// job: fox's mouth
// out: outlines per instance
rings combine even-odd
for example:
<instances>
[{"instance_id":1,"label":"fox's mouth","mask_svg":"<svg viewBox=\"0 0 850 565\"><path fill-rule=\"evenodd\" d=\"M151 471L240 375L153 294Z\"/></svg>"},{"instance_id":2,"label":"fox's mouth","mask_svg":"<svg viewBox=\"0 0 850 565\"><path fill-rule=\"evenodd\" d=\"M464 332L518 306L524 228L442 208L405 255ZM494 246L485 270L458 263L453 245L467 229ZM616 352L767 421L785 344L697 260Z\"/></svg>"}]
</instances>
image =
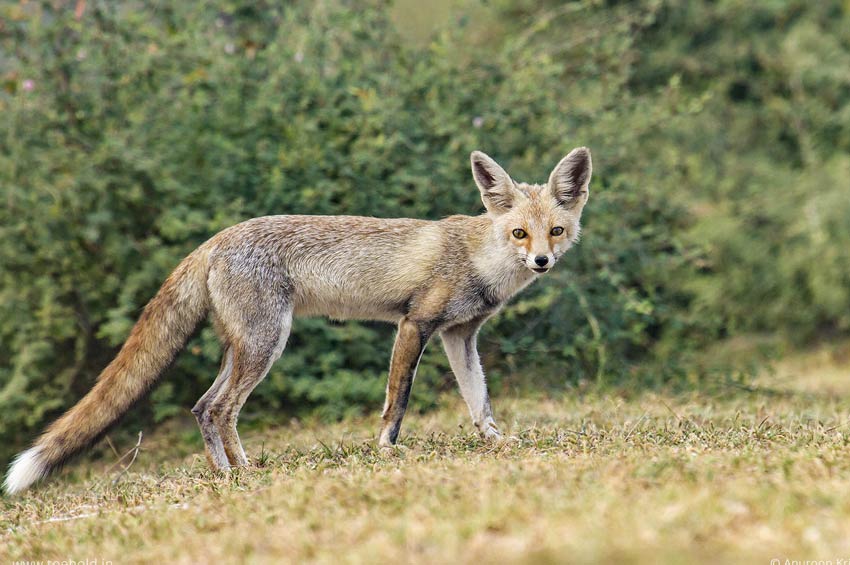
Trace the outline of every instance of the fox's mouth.
<instances>
[{"instance_id":1,"label":"fox's mouth","mask_svg":"<svg viewBox=\"0 0 850 565\"><path fill-rule=\"evenodd\" d=\"M541 268L532 268L533 271L540 274L545 273L549 270L549 268L543 267Z\"/></svg>"}]
</instances>

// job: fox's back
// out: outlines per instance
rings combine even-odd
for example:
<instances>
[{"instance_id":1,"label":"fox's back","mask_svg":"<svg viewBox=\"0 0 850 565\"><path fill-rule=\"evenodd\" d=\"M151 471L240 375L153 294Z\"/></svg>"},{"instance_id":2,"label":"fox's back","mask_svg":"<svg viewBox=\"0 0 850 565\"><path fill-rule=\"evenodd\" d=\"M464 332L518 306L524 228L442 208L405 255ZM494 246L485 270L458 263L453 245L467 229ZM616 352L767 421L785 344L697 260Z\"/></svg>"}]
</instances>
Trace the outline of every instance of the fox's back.
<instances>
[{"instance_id":1,"label":"fox's back","mask_svg":"<svg viewBox=\"0 0 850 565\"><path fill-rule=\"evenodd\" d=\"M386 219L352 216L310 216L283 215L254 218L225 230L209 241L211 277L226 277L230 282L265 280L265 285L285 285L294 302L295 314L300 316L323 315L339 319L360 318L395 320L404 314L406 303L417 290L433 282L438 271L444 270L446 262L463 264L464 248L456 240L465 238L457 234L459 219L436 221L405 219Z\"/></svg>"}]
</instances>

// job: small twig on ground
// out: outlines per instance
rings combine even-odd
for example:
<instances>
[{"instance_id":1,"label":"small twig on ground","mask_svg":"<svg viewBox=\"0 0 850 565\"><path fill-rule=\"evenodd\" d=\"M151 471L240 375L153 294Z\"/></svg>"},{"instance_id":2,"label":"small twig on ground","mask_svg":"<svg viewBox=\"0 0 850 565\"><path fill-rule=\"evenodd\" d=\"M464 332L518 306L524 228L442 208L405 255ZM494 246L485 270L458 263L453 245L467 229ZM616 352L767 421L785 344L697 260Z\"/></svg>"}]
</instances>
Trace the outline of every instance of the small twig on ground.
<instances>
[{"instance_id":1,"label":"small twig on ground","mask_svg":"<svg viewBox=\"0 0 850 565\"><path fill-rule=\"evenodd\" d=\"M648 417L648 413L644 411L644 413L638 420L624 436L624 440L627 441L637 429Z\"/></svg>"},{"instance_id":2,"label":"small twig on ground","mask_svg":"<svg viewBox=\"0 0 850 565\"><path fill-rule=\"evenodd\" d=\"M850 420L849 420L840 424L832 426L823 431L826 433L829 433L836 430L846 426L850 424Z\"/></svg>"},{"instance_id":3,"label":"small twig on ground","mask_svg":"<svg viewBox=\"0 0 850 565\"><path fill-rule=\"evenodd\" d=\"M120 458L120 455L117 450L113 443L109 437L110 436L105 436L105 440L115 456Z\"/></svg>"},{"instance_id":4,"label":"small twig on ground","mask_svg":"<svg viewBox=\"0 0 850 565\"><path fill-rule=\"evenodd\" d=\"M31 526L59 522L71 521L90 518L100 516L102 512L83 512L85 513L57 515L44 520L35 521L28 524ZM159 509L156 505L139 505L122 509L121 512L142 512ZM168 509L178 509L182 510L189 509L190 505L185 502L180 503L174 503L164 507ZM13 533L22 529L20 526L6 528L6 533Z\"/></svg>"},{"instance_id":5,"label":"small twig on ground","mask_svg":"<svg viewBox=\"0 0 850 565\"><path fill-rule=\"evenodd\" d=\"M679 414L675 412L671 406L662 399L658 397L659 402L681 423L683 419Z\"/></svg>"},{"instance_id":6,"label":"small twig on ground","mask_svg":"<svg viewBox=\"0 0 850 565\"><path fill-rule=\"evenodd\" d=\"M143 436L143 432L140 430L138 435L138 439L136 444L107 469L105 475L110 475L116 467L120 466L124 460L131 456L129 463L122 467L121 471L115 476L111 482L114 486L122 476L126 473L136 460L139 452ZM113 447L113 451L117 454L117 450ZM111 442L110 445L112 447Z\"/></svg>"},{"instance_id":7,"label":"small twig on ground","mask_svg":"<svg viewBox=\"0 0 850 565\"><path fill-rule=\"evenodd\" d=\"M128 464L122 468L122 469L114 479L113 478L112 485L116 484L121 477L128 471L135 461L138 455L143 436L143 433L140 429L137 442L135 446L126 454L122 458L122 459L126 457L132 451L132 457Z\"/></svg>"}]
</instances>

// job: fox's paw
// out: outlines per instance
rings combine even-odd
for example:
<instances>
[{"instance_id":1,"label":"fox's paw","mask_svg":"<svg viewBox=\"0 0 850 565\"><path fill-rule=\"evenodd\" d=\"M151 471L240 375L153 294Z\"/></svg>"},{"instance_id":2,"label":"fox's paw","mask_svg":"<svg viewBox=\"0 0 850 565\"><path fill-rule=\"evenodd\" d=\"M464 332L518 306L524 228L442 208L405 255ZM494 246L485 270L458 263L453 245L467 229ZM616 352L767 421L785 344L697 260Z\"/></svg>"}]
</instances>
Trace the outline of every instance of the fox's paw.
<instances>
[{"instance_id":1,"label":"fox's paw","mask_svg":"<svg viewBox=\"0 0 850 565\"><path fill-rule=\"evenodd\" d=\"M502 433L499 429L494 421L490 420L483 424L480 428L480 432L483 438L488 441L498 442L502 441L504 437Z\"/></svg>"},{"instance_id":2,"label":"fox's paw","mask_svg":"<svg viewBox=\"0 0 850 565\"><path fill-rule=\"evenodd\" d=\"M398 444L379 444L379 450L381 454L386 455L401 455L407 452L409 449L408 447Z\"/></svg>"}]
</instances>

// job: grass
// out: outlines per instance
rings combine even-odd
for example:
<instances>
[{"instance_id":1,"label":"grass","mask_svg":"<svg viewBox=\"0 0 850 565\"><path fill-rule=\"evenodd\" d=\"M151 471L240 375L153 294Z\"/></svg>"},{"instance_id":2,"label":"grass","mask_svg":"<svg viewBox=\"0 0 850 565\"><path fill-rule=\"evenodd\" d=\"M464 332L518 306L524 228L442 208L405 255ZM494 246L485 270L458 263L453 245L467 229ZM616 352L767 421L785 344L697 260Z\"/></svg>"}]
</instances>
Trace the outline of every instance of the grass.
<instances>
[{"instance_id":1,"label":"grass","mask_svg":"<svg viewBox=\"0 0 850 565\"><path fill-rule=\"evenodd\" d=\"M258 465L223 478L210 473L197 450L197 434L176 426L144 438L139 458L128 472L108 471L112 461L82 461L23 497L2 499L0 551L13 560L110 560L115 564L155 561L182 562L378 562L433 563L466 562L643 562L833 560L850 558L850 381L846 363L821 352L784 363L777 374L762 379L754 390L705 395L585 394L579 398L496 400L496 410L512 438L498 446L481 442L470 432L462 404L450 399L438 413L408 416L402 435L402 448L388 454L374 448L376 417L328 426L293 424L244 434L245 447Z\"/></svg>"}]
</instances>

